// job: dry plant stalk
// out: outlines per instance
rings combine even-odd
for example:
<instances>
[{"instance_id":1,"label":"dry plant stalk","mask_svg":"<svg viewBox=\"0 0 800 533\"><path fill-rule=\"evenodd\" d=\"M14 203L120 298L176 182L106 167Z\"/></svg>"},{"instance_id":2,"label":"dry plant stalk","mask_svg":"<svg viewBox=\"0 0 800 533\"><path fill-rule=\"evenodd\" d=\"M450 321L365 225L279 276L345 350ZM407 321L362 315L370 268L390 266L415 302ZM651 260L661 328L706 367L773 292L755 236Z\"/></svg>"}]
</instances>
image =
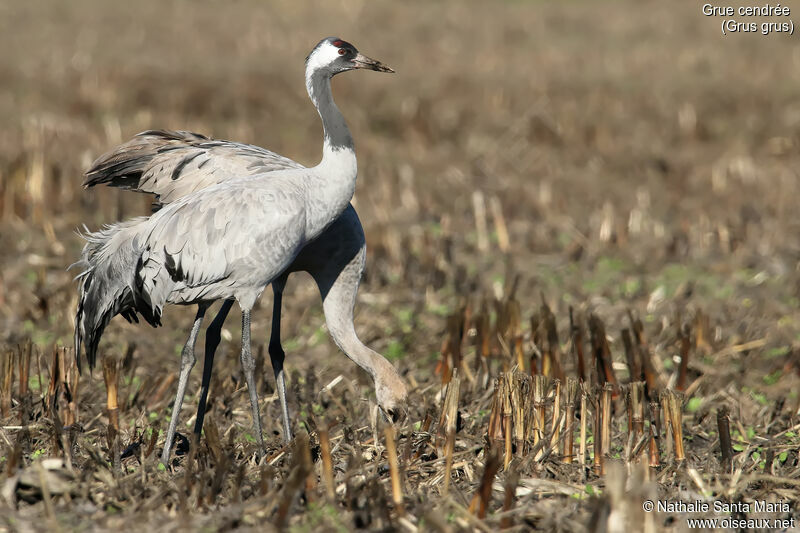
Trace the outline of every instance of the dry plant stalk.
<instances>
[{"instance_id":1,"label":"dry plant stalk","mask_svg":"<svg viewBox=\"0 0 800 533\"><path fill-rule=\"evenodd\" d=\"M77 370L75 360L72 354L72 350L59 346L55 346L53 352L53 358L47 396L47 404L51 415L59 418L58 424L69 428L74 425L77 419L77 389L79 376ZM58 414L63 412L63 422ZM51 412L54 407L59 412Z\"/></svg>"},{"instance_id":2,"label":"dry plant stalk","mask_svg":"<svg viewBox=\"0 0 800 533\"><path fill-rule=\"evenodd\" d=\"M426 410L425 417L421 425L421 432L429 432L431 426L435 415L435 410L430 407Z\"/></svg>"},{"instance_id":3,"label":"dry plant stalk","mask_svg":"<svg viewBox=\"0 0 800 533\"><path fill-rule=\"evenodd\" d=\"M545 363L543 355L540 348L542 344L540 328L540 318L538 313L533 313L530 319L531 335L531 339L534 349L530 356L530 375L532 376L539 373L544 373L545 369L544 367ZM541 367L537 363L537 355L541 356Z\"/></svg>"},{"instance_id":4,"label":"dry plant stalk","mask_svg":"<svg viewBox=\"0 0 800 533\"><path fill-rule=\"evenodd\" d=\"M77 421L77 399L79 375L76 365L76 360L74 356L74 349L62 347L60 351L62 375L62 394L64 395L66 403L66 410L64 418L64 427L71 427L75 425Z\"/></svg>"},{"instance_id":5,"label":"dry plant stalk","mask_svg":"<svg viewBox=\"0 0 800 533\"><path fill-rule=\"evenodd\" d=\"M148 410L154 410L162 401L174 382L176 381L177 377L173 371L165 375L158 386L150 396L147 405Z\"/></svg>"},{"instance_id":6,"label":"dry plant stalk","mask_svg":"<svg viewBox=\"0 0 800 533\"><path fill-rule=\"evenodd\" d=\"M642 380L643 378L640 362L634 349L629 328L624 328L621 335L624 347L626 357L626 361L629 369L630 381L634 382Z\"/></svg>"},{"instance_id":7,"label":"dry plant stalk","mask_svg":"<svg viewBox=\"0 0 800 533\"><path fill-rule=\"evenodd\" d=\"M724 406L718 410L717 417L717 422L721 453L721 463L723 470L726 474L730 474L732 470L732 465L733 451L730 430L730 413L728 407Z\"/></svg>"},{"instance_id":8,"label":"dry plant stalk","mask_svg":"<svg viewBox=\"0 0 800 533\"><path fill-rule=\"evenodd\" d=\"M285 482L281 492L277 510L275 516L275 524L278 529L284 529L292 504L304 486L307 478L313 471L313 465L310 459L310 448L309 435L305 430L301 430L297 435L293 442L292 465L291 471Z\"/></svg>"},{"instance_id":9,"label":"dry plant stalk","mask_svg":"<svg viewBox=\"0 0 800 533\"><path fill-rule=\"evenodd\" d=\"M659 395L660 404L660 408L663 416L664 424L662 428L662 433L664 440L665 453L667 457L671 456L673 454L672 427L670 420L670 408L666 393L666 390Z\"/></svg>"},{"instance_id":10,"label":"dry plant stalk","mask_svg":"<svg viewBox=\"0 0 800 533\"><path fill-rule=\"evenodd\" d=\"M477 244L480 252L485 253L489 250L488 226L487 222L485 201L483 193L477 190L473 192L472 197L477 236Z\"/></svg>"},{"instance_id":11,"label":"dry plant stalk","mask_svg":"<svg viewBox=\"0 0 800 533\"><path fill-rule=\"evenodd\" d=\"M576 360L578 377L579 381L582 382L586 380L586 372L583 345L583 331L580 323L574 320L573 309L570 305L569 309L570 329L571 344L573 353Z\"/></svg>"},{"instance_id":12,"label":"dry plant stalk","mask_svg":"<svg viewBox=\"0 0 800 533\"><path fill-rule=\"evenodd\" d=\"M7 478L11 478L15 473L22 460L22 456L23 452L22 447L23 438L22 437L23 433L21 432L17 437L13 446L13 448L9 447L6 448L7 452L7 460L5 470Z\"/></svg>"},{"instance_id":13,"label":"dry plant stalk","mask_svg":"<svg viewBox=\"0 0 800 533\"><path fill-rule=\"evenodd\" d=\"M449 383L450 373L450 356L452 340L449 326L448 328L440 350L441 354L441 357L434 370L434 374L442 376L442 385L445 385Z\"/></svg>"},{"instance_id":14,"label":"dry plant stalk","mask_svg":"<svg viewBox=\"0 0 800 533\"><path fill-rule=\"evenodd\" d=\"M629 409L629 431L632 431L635 440L639 438L644 434L644 394L645 382L639 381L630 384L628 391Z\"/></svg>"},{"instance_id":15,"label":"dry plant stalk","mask_svg":"<svg viewBox=\"0 0 800 533\"><path fill-rule=\"evenodd\" d=\"M610 383L606 383L603 387L601 395L602 404L601 405L602 410L601 419L602 423L601 428L602 452L604 455L610 452L611 432L611 425L613 417L612 404L612 397L614 390L614 386Z\"/></svg>"},{"instance_id":16,"label":"dry plant stalk","mask_svg":"<svg viewBox=\"0 0 800 533\"><path fill-rule=\"evenodd\" d=\"M485 518L488 505L491 500L492 488L493 481L499 469L500 463L499 456L493 448L488 455L486 464L482 475L480 484L470 503L469 512L476 515L480 520Z\"/></svg>"},{"instance_id":17,"label":"dry plant stalk","mask_svg":"<svg viewBox=\"0 0 800 533\"><path fill-rule=\"evenodd\" d=\"M508 252L510 245L510 239L501 203L498 197L493 195L489 199L489 204L495 228L495 233L500 251L504 253Z\"/></svg>"},{"instance_id":18,"label":"dry plant stalk","mask_svg":"<svg viewBox=\"0 0 800 533\"><path fill-rule=\"evenodd\" d=\"M511 385L510 389L511 395L512 421L514 439L518 456L523 457L526 452L526 444L528 429L528 418L527 413L529 412L528 401L530 397L530 378L522 372L509 372L507 375L507 382ZM505 467L507 470L507 463Z\"/></svg>"},{"instance_id":19,"label":"dry plant stalk","mask_svg":"<svg viewBox=\"0 0 800 533\"><path fill-rule=\"evenodd\" d=\"M709 317L700 310L697 310L694 321L695 343L695 349L702 353L704 355L709 355L712 351L712 347L709 342L710 335L709 334Z\"/></svg>"},{"instance_id":20,"label":"dry plant stalk","mask_svg":"<svg viewBox=\"0 0 800 533\"><path fill-rule=\"evenodd\" d=\"M467 330L465 321L467 308L462 305L453 315L449 325L450 333L450 374L447 379L448 384L453 374L456 370L461 371L462 354L461 350Z\"/></svg>"},{"instance_id":21,"label":"dry plant stalk","mask_svg":"<svg viewBox=\"0 0 800 533\"><path fill-rule=\"evenodd\" d=\"M629 441L633 435L632 422L633 418L633 414L631 402L631 394L632 382L627 385L623 385L619 388L624 396L625 406L627 418L627 429Z\"/></svg>"},{"instance_id":22,"label":"dry plant stalk","mask_svg":"<svg viewBox=\"0 0 800 533\"><path fill-rule=\"evenodd\" d=\"M561 452L563 462L569 464L573 463L574 453L573 441L574 435L574 427L575 411L579 388L579 383L574 377L568 377L564 393L564 400L566 413L565 430L565 439L562 441L563 445Z\"/></svg>"},{"instance_id":23,"label":"dry plant stalk","mask_svg":"<svg viewBox=\"0 0 800 533\"><path fill-rule=\"evenodd\" d=\"M512 357L516 362L516 366L523 371L525 367L525 359L523 349L521 321L521 307L519 302L511 295L506 302L507 331L504 340L511 351Z\"/></svg>"},{"instance_id":24,"label":"dry plant stalk","mask_svg":"<svg viewBox=\"0 0 800 533\"><path fill-rule=\"evenodd\" d=\"M504 469L507 469L512 459L514 446L516 446L516 454L521 457L528 451L526 446L529 430L529 418L530 378L521 372L509 371L500 374L496 380L488 426L488 438L491 445L495 447L502 443L504 452Z\"/></svg>"},{"instance_id":25,"label":"dry plant stalk","mask_svg":"<svg viewBox=\"0 0 800 533\"><path fill-rule=\"evenodd\" d=\"M540 348L541 354L541 374L549 377L552 376L552 357L549 351L549 346L547 340L547 316L542 316L541 313L537 315L538 323L536 334L536 346Z\"/></svg>"},{"instance_id":26,"label":"dry plant stalk","mask_svg":"<svg viewBox=\"0 0 800 533\"><path fill-rule=\"evenodd\" d=\"M322 428L319 430L320 450L323 466L323 478L325 482L326 491L326 495L330 503L335 502L335 485L333 469L328 428Z\"/></svg>"},{"instance_id":27,"label":"dry plant stalk","mask_svg":"<svg viewBox=\"0 0 800 533\"><path fill-rule=\"evenodd\" d=\"M21 407L19 419L23 426L27 425L31 418L32 414L32 398L29 392L30 362L35 349L32 342L29 338L26 342L18 346L17 351L18 356L17 359L19 373L18 392L20 397Z\"/></svg>"},{"instance_id":28,"label":"dry plant stalk","mask_svg":"<svg viewBox=\"0 0 800 533\"><path fill-rule=\"evenodd\" d=\"M196 463L197 453L197 445L190 445L188 454L184 462L183 483L183 493L180 497L180 503L182 512L187 513L190 511L189 499L194 491L195 487L197 487L196 495L197 493L198 500L204 486L200 477L201 472ZM118 455L115 451L119 448L115 446L114 451L114 468L115 472L119 471ZM196 440L192 434L192 444L196 444ZM195 505L196 506L200 504L199 500Z\"/></svg>"},{"instance_id":29,"label":"dry plant stalk","mask_svg":"<svg viewBox=\"0 0 800 533\"><path fill-rule=\"evenodd\" d=\"M467 341L469 337L469 326L472 322L473 312L472 308L472 304L470 300L466 300L466 303L462 306L461 311L461 321L460 325L461 335L461 346L463 346Z\"/></svg>"},{"instance_id":30,"label":"dry plant stalk","mask_svg":"<svg viewBox=\"0 0 800 533\"><path fill-rule=\"evenodd\" d=\"M11 412L12 386L13 380L15 352L9 349L3 351L2 360L0 364L0 414L4 418L9 417Z\"/></svg>"},{"instance_id":31,"label":"dry plant stalk","mask_svg":"<svg viewBox=\"0 0 800 533\"><path fill-rule=\"evenodd\" d=\"M503 513L507 513L512 510L514 501L516 496L516 491L519 481L519 473L513 468L506 476L504 486L504 500L502 509ZM508 529L514 526L513 516L507 514L501 519L500 528L503 529Z\"/></svg>"},{"instance_id":32,"label":"dry plant stalk","mask_svg":"<svg viewBox=\"0 0 800 533\"><path fill-rule=\"evenodd\" d=\"M305 490L305 496L306 502L311 502L314 498L317 480L316 476L314 472L313 463L311 455L311 445L309 441L309 444L299 449L304 470L306 471L304 486ZM263 453L260 449L258 453Z\"/></svg>"},{"instance_id":33,"label":"dry plant stalk","mask_svg":"<svg viewBox=\"0 0 800 533\"><path fill-rule=\"evenodd\" d=\"M488 358L491 353L491 327L490 314L488 308L488 302L486 298L483 298L481 304L480 312L475 318L475 324L477 335L477 339L478 353L481 358Z\"/></svg>"},{"instance_id":34,"label":"dry plant stalk","mask_svg":"<svg viewBox=\"0 0 800 533\"><path fill-rule=\"evenodd\" d=\"M690 355L690 334L688 325L684 325L680 331L680 360L679 371L676 386L676 390L681 391L685 391L688 384L688 363Z\"/></svg>"},{"instance_id":35,"label":"dry plant stalk","mask_svg":"<svg viewBox=\"0 0 800 533\"><path fill-rule=\"evenodd\" d=\"M24 399L27 396L29 388L30 362L34 350L32 341L29 338L26 342L18 347L19 353L18 363L19 369L19 396Z\"/></svg>"},{"instance_id":36,"label":"dry plant stalk","mask_svg":"<svg viewBox=\"0 0 800 533\"><path fill-rule=\"evenodd\" d=\"M635 382L625 386L625 396L628 421L627 429L628 433L625 456L628 463L634 462L638 462L645 445L647 444L648 438L643 435L644 429L644 411L643 406L644 386L644 382Z\"/></svg>"},{"instance_id":37,"label":"dry plant stalk","mask_svg":"<svg viewBox=\"0 0 800 533\"><path fill-rule=\"evenodd\" d=\"M660 466L660 456L658 443L660 439L660 414L659 412L660 406L659 402L650 402L649 449L649 466L654 468Z\"/></svg>"},{"instance_id":38,"label":"dry plant stalk","mask_svg":"<svg viewBox=\"0 0 800 533\"><path fill-rule=\"evenodd\" d=\"M513 372L506 373L505 388L505 393L502 398L503 422L504 446L504 470L506 470L512 458L512 448L513 420L512 406L513 380L509 379Z\"/></svg>"},{"instance_id":39,"label":"dry plant stalk","mask_svg":"<svg viewBox=\"0 0 800 533\"><path fill-rule=\"evenodd\" d=\"M473 319L473 324L475 328L477 338L475 352L474 367L476 379L480 379L480 383L484 386L488 384L489 376L489 365L488 360L491 354L491 343L492 337L491 322L487 299L484 297L481 301L480 309L477 315Z\"/></svg>"},{"instance_id":40,"label":"dry plant stalk","mask_svg":"<svg viewBox=\"0 0 800 533\"><path fill-rule=\"evenodd\" d=\"M494 326L494 338L493 340L496 344L500 341L504 341L507 336L509 324L508 315L508 308L506 304L506 300L498 300L496 297L493 301L496 316Z\"/></svg>"},{"instance_id":41,"label":"dry plant stalk","mask_svg":"<svg viewBox=\"0 0 800 533\"><path fill-rule=\"evenodd\" d=\"M442 385L449 384L452 375L455 370L461 367L462 357L462 343L465 332L464 321L465 309L461 308L460 310L450 315L447 321L447 332L441 348L441 358L435 369L435 373L442 376Z\"/></svg>"},{"instance_id":42,"label":"dry plant stalk","mask_svg":"<svg viewBox=\"0 0 800 533\"><path fill-rule=\"evenodd\" d=\"M642 435L638 441L633 441L633 433L631 433L626 450L626 459L629 468L636 465L644 465L644 461L642 459L642 455L649 442L649 435Z\"/></svg>"},{"instance_id":43,"label":"dry plant stalk","mask_svg":"<svg viewBox=\"0 0 800 533\"><path fill-rule=\"evenodd\" d=\"M648 345L644 335L644 329L641 320L635 318L632 311L629 308L627 312L635 340L636 341L634 345L635 349L638 354L642 372L646 383L646 391L648 399L653 400L658 399L659 380L652 362Z\"/></svg>"},{"instance_id":44,"label":"dry plant stalk","mask_svg":"<svg viewBox=\"0 0 800 533\"><path fill-rule=\"evenodd\" d=\"M602 433L603 422L602 421L602 393L596 393L592 401L594 413L594 431L593 450L594 452L593 461L595 472L599 475L604 475L604 451L602 447L603 442ZM594 388L593 393L598 389Z\"/></svg>"},{"instance_id":45,"label":"dry plant stalk","mask_svg":"<svg viewBox=\"0 0 800 533\"><path fill-rule=\"evenodd\" d=\"M111 453L115 471L119 471L119 443L118 439L119 431L118 386L118 372L116 358L106 355L103 359L103 372L107 395L107 412L109 420L108 426L107 439L108 446Z\"/></svg>"},{"instance_id":46,"label":"dry plant stalk","mask_svg":"<svg viewBox=\"0 0 800 533\"><path fill-rule=\"evenodd\" d=\"M515 335L513 339L513 351L519 369L524 369L526 360L524 349L523 336L520 332L519 334Z\"/></svg>"},{"instance_id":47,"label":"dry plant stalk","mask_svg":"<svg viewBox=\"0 0 800 533\"><path fill-rule=\"evenodd\" d=\"M556 449L557 446L560 439L561 415L560 407L561 393L561 382L558 380L554 380L554 396L553 411L551 427L550 449Z\"/></svg>"},{"instance_id":48,"label":"dry plant stalk","mask_svg":"<svg viewBox=\"0 0 800 533\"><path fill-rule=\"evenodd\" d=\"M668 408L664 410L665 422L667 419L671 430L673 438L675 459L682 462L685 458L683 442L682 425L682 412L684 395L679 391L669 389L664 392L665 404Z\"/></svg>"},{"instance_id":49,"label":"dry plant stalk","mask_svg":"<svg viewBox=\"0 0 800 533\"><path fill-rule=\"evenodd\" d=\"M56 346L53 351L52 363L50 369L50 379L48 384L47 399L46 403L48 407L48 412L52 413L52 409L56 403L54 400L58 392L61 381L61 376L62 372L60 368L60 363L62 359L59 355L59 348Z\"/></svg>"},{"instance_id":50,"label":"dry plant stalk","mask_svg":"<svg viewBox=\"0 0 800 533\"><path fill-rule=\"evenodd\" d=\"M155 420L150 427L151 431L149 440L146 448L144 452L144 457L150 457L155 448L160 432L160 424ZM143 475L147 473L144 469L142 469Z\"/></svg>"},{"instance_id":51,"label":"dry plant stalk","mask_svg":"<svg viewBox=\"0 0 800 533\"><path fill-rule=\"evenodd\" d=\"M386 448L387 456L389 464L392 490L392 498L397 514L401 516L405 515L403 496L402 481L398 461L395 437L395 431L393 426L387 425L385 428Z\"/></svg>"},{"instance_id":52,"label":"dry plant stalk","mask_svg":"<svg viewBox=\"0 0 800 533\"><path fill-rule=\"evenodd\" d=\"M206 442L214 457L216 463L219 464L223 462L223 450L218 428L212 417L208 417L204 422L203 434L205 437Z\"/></svg>"},{"instance_id":53,"label":"dry plant stalk","mask_svg":"<svg viewBox=\"0 0 800 533\"><path fill-rule=\"evenodd\" d=\"M588 395L585 382L580 382L581 406L580 446L579 463L584 467L586 460L587 443L586 445L587 435L588 411Z\"/></svg>"},{"instance_id":54,"label":"dry plant stalk","mask_svg":"<svg viewBox=\"0 0 800 533\"><path fill-rule=\"evenodd\" d=\"M546 399L548 386L550 381L546 376L538 374L532 377L532 397L533 415L533 448L539 447L533 459L539 461L545 452L543 444L539 446L539 442L544 438L545 432Z\"/></svg>"},{"instance_id":55,"label":"dry plant stalk","mask_svg":"<svg viewBox=\"0 0 800 533\"><path fill-rule=\"evenodd\" d=\"M501 373L495 380L494 391L492 399L488 428L488 437L490 442L493 447L504 441L504 433L503 422L504 424L503 412L504 398L506 394L506 385L505 374Z\"/></svg>"},{"instance_id":56,"label":"dry plant stalk","mask_svg":"<svg viewBox=\"0 0 800 533\"><path fill-rule=\"evenodd\" d=\"M117 362L115 358L108 356L103 358L103 372L107 395L107 410L109 418L109 424L115 431L119 431L118 392L118 379Z\"/></svg>"},{"instance_id":57,"label":"dry plant stalk","mask_svg":"<svg viewBox=\"0 0 800 533\"><path fill-rule=\"evenodd\" d=\"M591 314L589 320L590 336L593 354L595 362L599 384L610 383L616 388L618 384L613 368L611 355L605 331L605 327L602 321L596 315Z\"/></svg>"},{"instance_id":58,"label":"dry plant stalk","mask_svg":"<svg viewBox=\"0 0 800 533\"><path fill-rule=\"evenodd\" d=\"M445 451L445 468L442 491L442 495L445 496L448 494L451 477L453 461L453 455L455 440L455 430L448 432Z\"/></svg>"},{"instance_id":59,"label":"dry plant stalk","mask_svg":"<svg viewBox=\"0 0 800 533\"><path fill-rule=\"evenodd\" d=\"M458 324L458 333L460 336L457 341L457 358L454 363L454 368L457 368L466 378L470 382L475 382L475 376L469 366L465 362L463 355L463 348L467 343L469 336L469 326L472 320L472 304L468 301L460 308L460 320Z\"/></svg>"},{"instance_id":60,"label":"dry plant stalk","mask_svg":"<svg viewBox=\"0 0 800 533\"><path fill-rule=\"evenodd\" d=\"M561 353L556 324L555 316L542 297L542 303L540 308L542 319L542 323L545 330L547 348L544 352L544 360L549 368L547 372L544 371L541 373L559 380L563 382L565 377L561 364Z\"/></svg>"},{"instance_id":61,"label":"dry plant stalk","mask_svg":"<svg viewBox=\"0 0 800 533\"><path fill-rule=\"evenodd\" d=\"M441 449L446 439L448 432L456 430L458 411L458 405L460 390L460 379L455 370L451 379L447 386L437 433L437 448Z\"/></svg>"}]
</instances>

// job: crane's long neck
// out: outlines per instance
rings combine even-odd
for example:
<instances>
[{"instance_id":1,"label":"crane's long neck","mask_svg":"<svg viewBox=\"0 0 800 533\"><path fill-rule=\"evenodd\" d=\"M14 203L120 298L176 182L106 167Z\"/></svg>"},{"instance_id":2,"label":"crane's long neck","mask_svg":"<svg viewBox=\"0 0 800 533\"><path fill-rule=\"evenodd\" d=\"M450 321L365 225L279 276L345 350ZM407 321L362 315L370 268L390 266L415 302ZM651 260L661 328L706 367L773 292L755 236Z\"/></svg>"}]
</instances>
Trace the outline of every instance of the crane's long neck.
<instances>
[{"instance_id":1,"label":"crane's long neck","mask_svg":"<svg viewBox=\"0 0 800 533\"><path fill-rule=\"evenodd\" d=\"M306 82L308 93L322 120L324 133L323 157L320 165L330 166L334 165L342 169L352 170L355 175L356 162L353 140L343 116L334 101L331 89L331 79L328 73L317 70L306 73Z\"/></svg>"},{"instance_id":2,"label":"crane's long neck","mask_svg":"<svg viewBox=\"0 0 800 533\"><path fill-rule=\"evenodd\" d=\"M346 355L373 378L379 402L387 398L399 399L406 396L406 386L394 366L385 358L362 343L355 331L353 317L354 306L361 275L364 269L365 245L361 244L357 253L342 267L342 255L332 254L325 269L310 271L318 285L323 299L323 308L329 332L335 342ZM347 250L351 245L343 245L338 250Z\"/></svg>"},{"instance_id":3,"label":"crane's long neck","mask_svg":"<svg viewBox=\"0 0 800 533\"><path fill-rule=\"evenodd\" d=\"M356 158L352 136L340 111L333 100L329 73L319 70L307 70L306 75L306 84L308 93L322 120L324 132L323 157L320 163L312 169L313 184L309 193L309 203L314 207L307 222L309 237L313 238L320 233L344 211L354 194L357 171Z\"/></svg>"}]
</instances>

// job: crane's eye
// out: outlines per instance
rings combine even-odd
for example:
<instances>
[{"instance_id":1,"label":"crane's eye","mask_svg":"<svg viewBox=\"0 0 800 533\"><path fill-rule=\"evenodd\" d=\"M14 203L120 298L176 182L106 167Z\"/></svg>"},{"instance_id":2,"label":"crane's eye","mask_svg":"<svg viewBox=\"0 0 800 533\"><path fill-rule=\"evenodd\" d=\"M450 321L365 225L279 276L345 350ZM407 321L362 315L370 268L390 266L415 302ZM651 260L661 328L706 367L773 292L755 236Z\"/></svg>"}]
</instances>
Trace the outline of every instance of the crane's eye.
<instances>
[{"instance_id":1,"label":"crane's eye","mask_svg":"<svg viewBox=\"0 0 800 533\"><path fill-rule=\"evenodd\" d=\"M348 52L343 48L339 48L338 50L338 54L340 55L344 55Z\"/></svg>"}]
</instances>

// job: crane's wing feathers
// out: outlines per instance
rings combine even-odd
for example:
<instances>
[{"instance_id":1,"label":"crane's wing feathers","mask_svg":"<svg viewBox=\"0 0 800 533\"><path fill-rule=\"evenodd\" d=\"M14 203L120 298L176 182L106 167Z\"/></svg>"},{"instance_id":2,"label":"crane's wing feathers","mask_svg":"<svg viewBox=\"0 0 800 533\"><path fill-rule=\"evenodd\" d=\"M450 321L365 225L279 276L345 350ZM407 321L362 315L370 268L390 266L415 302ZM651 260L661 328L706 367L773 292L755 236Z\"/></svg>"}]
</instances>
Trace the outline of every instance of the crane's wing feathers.
<instances>
[{"instance_id":1,"label":"crane's wing feathers","mask_svg":"<svg viewBox=\"0 0 800 533\"><path fill-rule=\"evenodd\" d=\"M85 188L101 184L157 195L156 206L160 207L188 194L228 180L282 169L303 168L299 163L257 146L209 138L203 135L184 131L150 130L139 134L132 139L97 159L86 173Z\"/></svg>"},{"instance_id":2,"label":"crane's wing feathers","mask_svg":"<svg viewBox=\"0 0 800 533\"><path fill-rule=\"evenodd\" d=\"M301 190L278 178L266 183L256 178L243 186L242 180L231 181L204 189L170 204L149 219L147 228L138 236L143 252L137 274L137 281L142 293L156 312L165 302L185 303L201 300L211 300L229 296L229 287L240 284L244 286L263 286L290 264L299 251L305 228L304 210L299 208L303 201Z\"/></svg>"}]
</instances>

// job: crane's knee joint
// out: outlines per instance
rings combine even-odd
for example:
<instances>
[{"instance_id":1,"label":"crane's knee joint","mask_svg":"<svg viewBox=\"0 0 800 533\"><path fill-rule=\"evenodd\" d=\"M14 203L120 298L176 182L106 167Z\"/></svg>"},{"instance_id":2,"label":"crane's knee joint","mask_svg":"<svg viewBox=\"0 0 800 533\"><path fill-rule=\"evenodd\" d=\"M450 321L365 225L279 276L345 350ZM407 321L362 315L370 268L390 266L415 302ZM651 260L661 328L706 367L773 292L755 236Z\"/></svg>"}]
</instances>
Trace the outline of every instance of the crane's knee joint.
<instances>
[{"instance_id":1,"label":"crane's knee joint","mask_svg":"<svg viewBox=\"0 0 800 533\"><path fill-rule=\"evenodd\" d=\"M182 350L181 363L181 368L182 370L186 368L192 368L196 362L196 358L194 354L194 350L186 347Z\"/></svg>"},{"instance_id":2,"label":"crane's knee joint","mask_svg":"<svg viewBox=\"0 0 800 533\"><path fill-rule=\"evenodd\" d=\"M194 366L196 362L196 360L193 356L193 358L184 360L181 361L181 372L187 372L191 370Z\"/></svg>"}]
</instances>

